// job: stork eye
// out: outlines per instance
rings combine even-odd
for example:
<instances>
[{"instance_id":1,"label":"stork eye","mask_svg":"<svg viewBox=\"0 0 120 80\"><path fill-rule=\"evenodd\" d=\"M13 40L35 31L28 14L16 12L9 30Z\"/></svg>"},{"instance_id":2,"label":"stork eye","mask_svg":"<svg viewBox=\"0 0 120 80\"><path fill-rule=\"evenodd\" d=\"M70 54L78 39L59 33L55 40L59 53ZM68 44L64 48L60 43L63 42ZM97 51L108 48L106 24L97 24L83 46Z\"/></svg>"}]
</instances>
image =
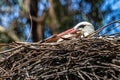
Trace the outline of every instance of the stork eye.
<instances>
[{"instance_id":1,"label":"stork eye","mask_svg":"<svg viewBox=\"0 0 120 80\"><path fill-rule=\"evenodd\" d=\"M79 28L84 28L86 26L84 25L80 25Z\"/></svg>"}]
</instances>

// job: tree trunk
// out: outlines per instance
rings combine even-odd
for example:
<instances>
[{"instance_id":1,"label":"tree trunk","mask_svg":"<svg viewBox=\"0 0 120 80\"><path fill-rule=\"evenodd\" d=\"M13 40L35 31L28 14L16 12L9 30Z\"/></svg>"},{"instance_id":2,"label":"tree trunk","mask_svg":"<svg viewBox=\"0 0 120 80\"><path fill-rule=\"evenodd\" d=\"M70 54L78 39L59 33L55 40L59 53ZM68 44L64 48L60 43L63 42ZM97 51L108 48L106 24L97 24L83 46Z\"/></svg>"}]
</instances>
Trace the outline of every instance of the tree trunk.
<instances>
[{"instance_id":1,"label":"tree trunk","mask_svg":"<svg viewBox=\"0 0 120 80\"><path fill-rule=\"evenodd\" d=\"M38 26L36 21L32 20L32 26L31 24L32 30L32 38L33 42L36 42L40 40L41 36L40 34L39 36L39 33ZM37 12L38 14L38 0L31 0L30 3L30 12L31 16L36 17L38 17ZM30 23L31 23L31 22L30 21Z\"/></svg>"}]
</instances>

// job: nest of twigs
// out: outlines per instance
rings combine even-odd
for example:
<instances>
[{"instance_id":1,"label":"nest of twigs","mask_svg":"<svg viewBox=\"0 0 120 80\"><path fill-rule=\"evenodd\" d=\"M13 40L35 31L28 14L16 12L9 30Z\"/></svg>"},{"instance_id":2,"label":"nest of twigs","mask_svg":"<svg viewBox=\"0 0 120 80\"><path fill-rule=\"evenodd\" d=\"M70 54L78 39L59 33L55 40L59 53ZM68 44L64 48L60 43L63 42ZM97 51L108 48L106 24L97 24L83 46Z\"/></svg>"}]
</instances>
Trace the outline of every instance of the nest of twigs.
<instances>
[{"instance_id":1,"label":"nest of twigs","mask_svg":"<svg viewBox=\"0 0 120 80\"><path fill-rule=\"evenodd\" d=\"M102 39L99 35L100 31L108 26L110 26L115 23L120 23L120 20L116 20L108 24L86 38L80 38L72 40L66 40L62 42L58 43L46 43L42 42L36 43L20 42L16 42L9 44L6 48L7 50L0 52L0 80L120 80L120 33L111 34L106 37L106 34L102 34ZM120 25L116 26L114 26L111 30L115 28L119 27ZM108 36L115 36L109 38ZM109 30L105 33L108 33L110 30Z\"/></svg>"},{"instance_id":2,"label":"nest of twigs","mask_svg":"<svg viewBox=\"0 0 120 80\"><path fill-rule=\"evenodd\" d=\"M3 80L3 79L8 80L119 80L120 78L120 43L119 39L115 39L113 40L105 38L81 38L83 39L78 39L66 41L59 43L13 43L9 45L9 49L5 51L1 52L2 59L1 57L0 61L0 78Z\"/></svg>"}]
</instances>

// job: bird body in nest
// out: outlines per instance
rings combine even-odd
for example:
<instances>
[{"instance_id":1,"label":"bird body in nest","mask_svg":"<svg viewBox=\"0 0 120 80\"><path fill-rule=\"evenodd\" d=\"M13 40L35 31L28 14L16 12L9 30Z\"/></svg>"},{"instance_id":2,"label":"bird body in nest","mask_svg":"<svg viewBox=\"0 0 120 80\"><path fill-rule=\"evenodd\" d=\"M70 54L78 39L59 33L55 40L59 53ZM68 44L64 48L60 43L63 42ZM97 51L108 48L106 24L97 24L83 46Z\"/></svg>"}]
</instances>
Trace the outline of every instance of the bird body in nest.
<instances>
[{"instance_id":1,"label":"bird body in nest","mask_svg":"<svg viewBox=\"0 0 120 80\"><path fill-rule=\"evenodd\" d=\"M85 37L89 35L90 35L90 34L95 32L94 26L90 23L88 22L81 22L79 23L75 26L74 27L63 32L52 36L44 40L46 42L60 42L64 40L68 40L77 38L78 37L82 37L80 38Z\"/></svg>"}]
</instances>

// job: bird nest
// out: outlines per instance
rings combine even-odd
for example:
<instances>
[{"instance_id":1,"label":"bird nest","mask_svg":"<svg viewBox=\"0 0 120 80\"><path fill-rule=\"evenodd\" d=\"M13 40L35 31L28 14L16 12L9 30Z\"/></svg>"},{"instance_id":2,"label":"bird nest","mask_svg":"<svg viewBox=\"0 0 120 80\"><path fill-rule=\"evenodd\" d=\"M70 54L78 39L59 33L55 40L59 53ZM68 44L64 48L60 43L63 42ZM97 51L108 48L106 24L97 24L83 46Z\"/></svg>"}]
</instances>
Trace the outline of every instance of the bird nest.
<instances>
[{"instance_id":1,"label":"bird nest","mask_svg":"<svg viewBox=\"0 0 120 80\"><path fill-rule=\"evenodd\" d=\"M120 33L113 34L111 35L115 37L109 37L104 34L102 37L98 36L101 30L102 30L106 27L111 25L115 23L120 23L120 19L112 22L101 28L94 33L85 38L79 38L71 40L64 40L63 42L55 43L57 42L52 43L38 42L39 43L19 42L15 42L7 45L5 51L0 52L0 80L119 80L120 78ZM113 29L119 26L115 26ZM110 32L108 30L106 33Z\"/></svg>"},{"instance_id":2,"label":"bird nest","mask_svg":"<svg viewBox=\"0 0 120 80\"><path fill-rule=\"evenodd\" d=\"M114 80L119 80L120 78L120 42L118 38L117 38L113 40L106 38L80 38L78 39L65 41L58 43L29 43L21 42L13 43L9 44L9 49L2 52L1 51L0 66L0 78L3 80L3 79L8 80L109 80L107 79Z\"/></svg>"}]
</instances>

